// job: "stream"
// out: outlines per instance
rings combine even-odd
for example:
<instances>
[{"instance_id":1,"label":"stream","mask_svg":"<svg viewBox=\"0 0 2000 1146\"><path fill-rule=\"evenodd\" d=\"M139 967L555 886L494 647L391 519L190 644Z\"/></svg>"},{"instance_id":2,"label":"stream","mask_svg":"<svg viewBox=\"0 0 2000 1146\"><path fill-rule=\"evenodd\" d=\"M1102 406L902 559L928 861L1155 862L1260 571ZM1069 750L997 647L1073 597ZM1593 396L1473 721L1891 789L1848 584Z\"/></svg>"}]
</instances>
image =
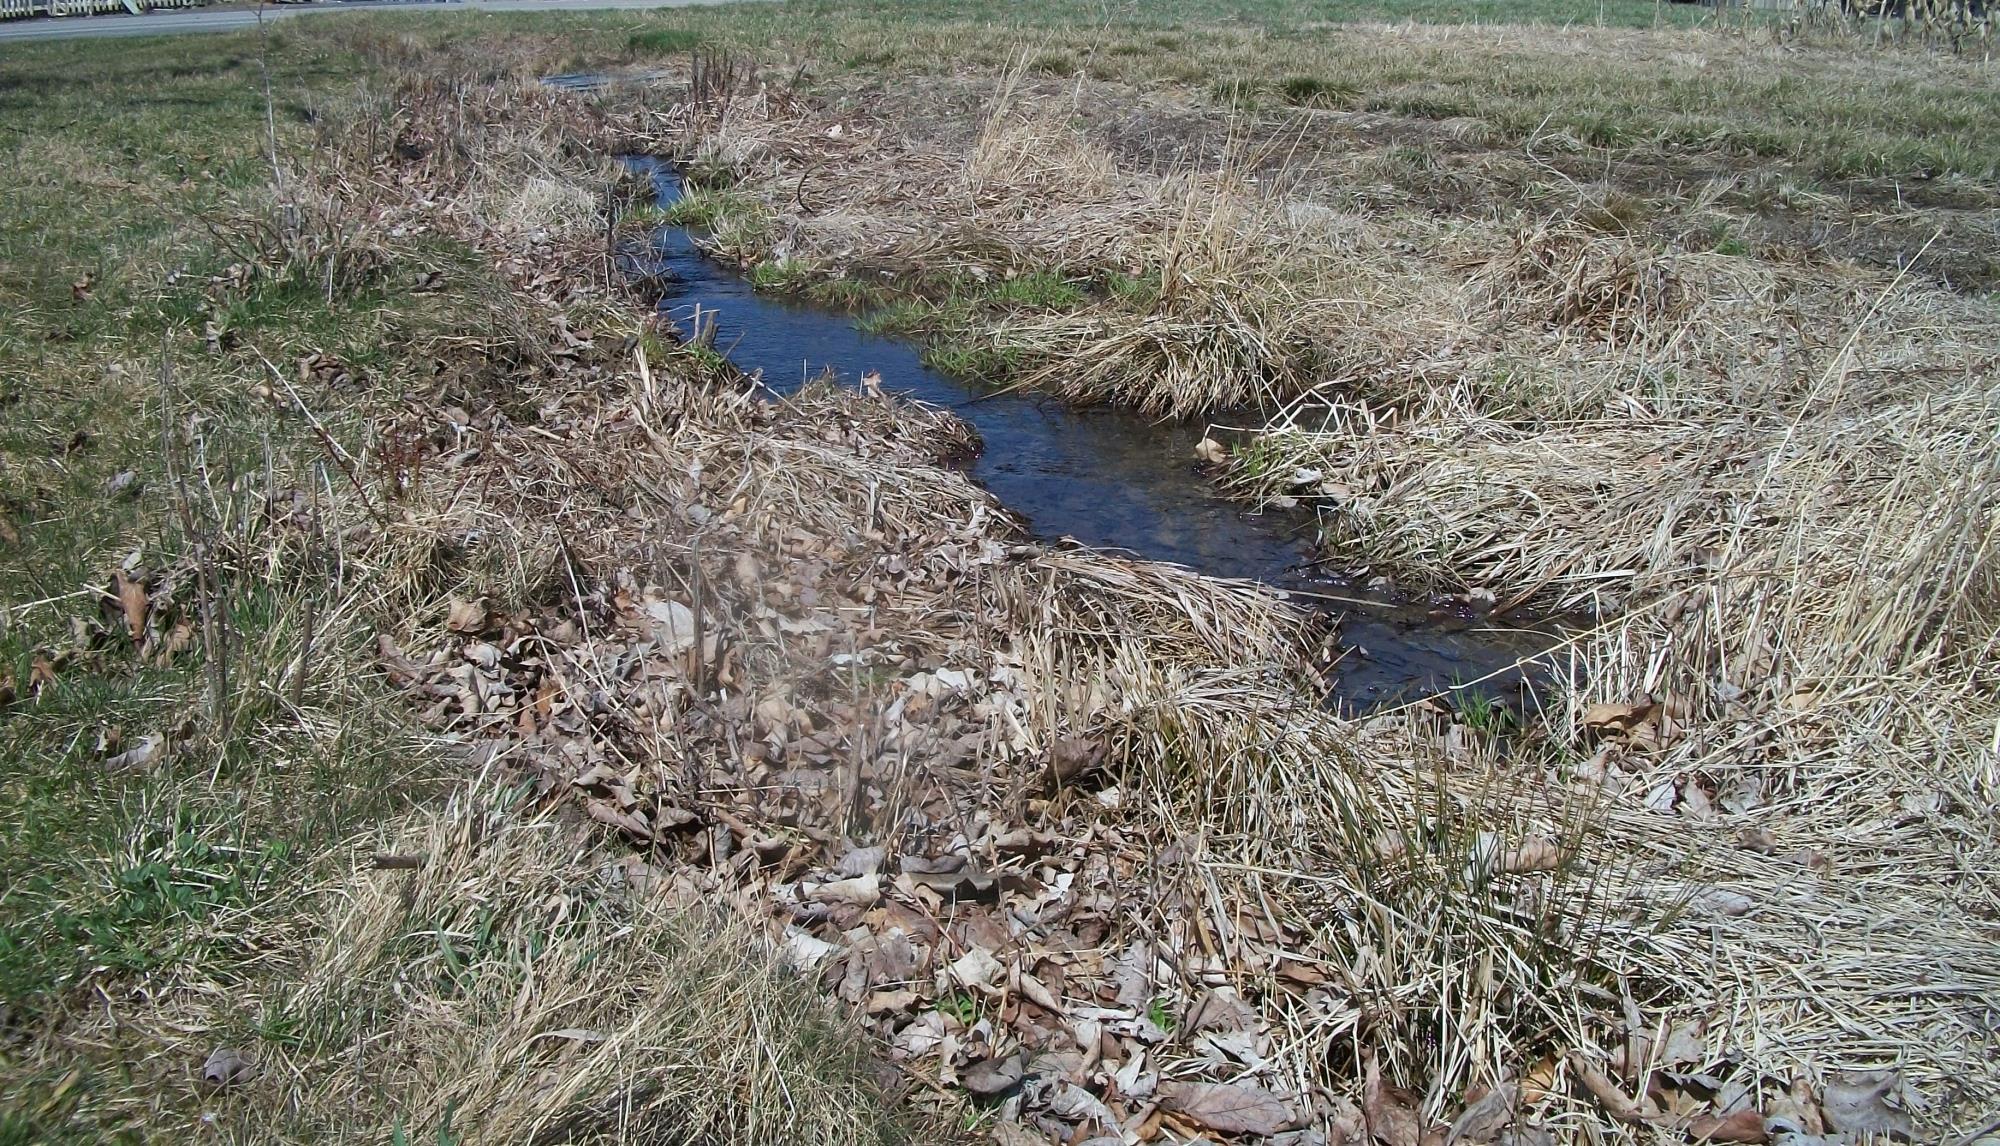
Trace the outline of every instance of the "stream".
<instances>
[{"instance_id":1,"label":"stream","mask_svg":"<svg viewBox=\"0 0 2000 1146\"><path fill-rule=\"evenodd\" d=\"M926 367L919 345L858 330L852 317L758 291L738 272L706 256L689 230L671 225L656 232L647 246L621 254L627 269L664 283L660 311L684 331L713 326L713 347L739 369L784 394L829 371L849 386L870 370L881 373L883 390L951 411L977 428L984 448L962 468L1008 509L1026 520L1034 537L1179 564L1206 575L1261 581L1332 614L1342 652L1331 672L1333 700L1345 710L1359 712L1481 681L1476 692L1513 708L1523 704L1542 669L1518 667L1555 643L1546 628L1513 627L1450 600L1400 597L1318 574L1307 513L1251 512L1245 504L1225 497L1197 465L1194 452L1204 427L1190 422L1155 421L1130 411L1105 407L1073 408L1028 392L1003 392ZM659 207L669 207L683 195L683 180L672 164L643 156L622 161L650 179Z\"/></svg>"}]
</instances>

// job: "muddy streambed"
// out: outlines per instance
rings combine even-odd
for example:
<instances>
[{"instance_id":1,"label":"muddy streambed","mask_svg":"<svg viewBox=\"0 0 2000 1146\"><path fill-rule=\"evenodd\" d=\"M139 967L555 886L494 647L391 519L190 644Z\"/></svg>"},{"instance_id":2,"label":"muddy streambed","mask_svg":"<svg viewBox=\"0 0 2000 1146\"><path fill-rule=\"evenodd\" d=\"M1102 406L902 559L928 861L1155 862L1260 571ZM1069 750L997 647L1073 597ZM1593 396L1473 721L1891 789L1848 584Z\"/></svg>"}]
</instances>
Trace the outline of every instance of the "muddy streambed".
<instances>
[{"instance_id":1,"label":"muddy streambed","mask_svg":"<svg viewBox=\"0 0 2000 1146\"><path fill-rule=\"evenodd\" d=\"M1045 542L1064 541L1179 564L1208 575L1261 581L1328 609L1337 619L1342 654L1331 673L1336 702L1355 711L1438 693L1478 680L1477 692L1505 703L1518 703L1528 685L1519 664L1556 640L1548 631L1484 617L1454 602L1396 597L1316 575L1309 516L1254 512L1221 494L1194 461L1201 425L1155 421L1132 412L1108 408L1077 409L1025 392L1003 392L926 367L919 346L859 330L852 317L758 291L738 272L705 255L688 229L669 226L621 256L629 272L654 278L665 289L659 308L684 332L713 327L713 349L775 391L789 392L829 371L848 386L877 371L884 390L953 411L977 429L984 446L963 468ZM623 162L650 179L659 207L669 207L683 195L683 179L668 162L635 156Z\"/></svg>"}]
</instances>

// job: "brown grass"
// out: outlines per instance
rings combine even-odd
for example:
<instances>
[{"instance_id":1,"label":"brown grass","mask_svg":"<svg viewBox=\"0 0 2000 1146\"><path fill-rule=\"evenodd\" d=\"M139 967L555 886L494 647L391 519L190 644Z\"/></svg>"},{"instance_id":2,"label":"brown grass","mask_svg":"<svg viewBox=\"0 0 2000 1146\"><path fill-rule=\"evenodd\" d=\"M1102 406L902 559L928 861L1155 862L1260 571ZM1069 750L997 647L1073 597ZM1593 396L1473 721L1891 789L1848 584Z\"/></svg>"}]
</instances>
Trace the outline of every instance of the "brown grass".
<instances>
[{"instance_id":1,"label":"brown grass","mask_svg":"<svg viewBox=\"0 0 2000 1146\"><path fill-rule=\"evenodd\" d=\"M248 981L184 986L118 1015L185 1064L214 1032L296 1013L313 1037L269 1059L265 1083L215 1100L238 1138L452 1123L474 1141L701 1134L732 1142L892 1136L851 1034L769 958L796 894L850 840L945 848L1016 816L1080 853L1069 874L1110 926L1098 948L1144 943L1169 970L1145 987L1178 1008L1227 983L1257 1008L1262 1064L1227 1071L1297 1095L1324 1093L1323 1126L1348 1118L1366 1061L1415 1090L1424 1116L1448 1121L1476 1088L1533 1076L1529 1121L1570 1132L1623 1135L1569 1066L1675 1026L1698 1030L1700 1068L1764 1096L1847 1065L1897 1064L1928 1098L1927 1125L1966 1127L2000 1091L1977 1008L1992 998L1991 871L1994 403L1980 366L1987 331L1971 304L1855 272L1749 267L1560 226L1357 217L1225 171L1137 174L1114 162L1056 107L1003 107L961 148L904 144L765 86L695 92L649 125L765 201L789 256L842 265L1114 270L1159 282L1156 301L1020 321L989 333L1066 394L1178 412L1263 402L1285 417L1240 456L1242 480L1265 493L1309 466L1338 538L1401 570L1618 614L1573 642L1584 682L1537 740L1508 743L1418 706L1354 724L1323 709L1306 618L1265 589L1097 555L1038 550L964 477L935 465L966 441L954 419L823 386L774 404L638 328L580 269L598 262L594 150L630 137L565 100L529 89L451 81L377 95L334 123L330 184L474 242L517 289L509 327L539 336L495 387L364 414L343 556L371 574L350 610L388 640L381 659L440 738L502 746L455 805L388 823L356 846L425 857L414 872L331 862L302 919L272 929L270 962ZM565 819L601 788L630 810L709 815L691 841L645 835L646 866ZM698 609L705 639L672 664L633 627L637 604L669 599ZM951 666L974 674L938 733L889 721L921 676ZM1219 1077L1190 1038L1151 1052L1169 1076ZM856 794L822 809L799 751ZM450 600L480 599L491 627L447 626ZM1632 702L1632 727L1611 728L1588 700ZM1075 999L1102 999L1107 979L1076 970ZM508 803L533 791L561 807L536 816ZM751 861L717 864L709 828ZM537 718L526 682L561 684ZM418 186L439 205L425 216L399 188ZM1829 328L1858 299L1869 321Z\"/></svg>"},{"instance_id":2,"label":"brown grass","mask_svg":"<svg viewBox=\"0 0 2000 1146\"><path fill-rule=\"evenodd\" d=\"M1582 682L1550 725L1546 755L1503 762L1418 713L1356 728L1319 712L1286 640L1253 654L1212 645L1174 620L1038 620L1025 647L1043 735L1096 737L1202 860L1193 868L1222 902L1265 902L1288 950L1341 970L1365 1005L1342 1017L1297 1010L1283 1069L1327 1082L1328 1033L1387 1055L1438 1114L1494 1064L1521 1064L1560 1045L1596 1056L1636 1025L1702 1021L1705 1053L1755 1089L1823 1078L1829 1066L1895 1062L1936 1104L1925 1117L1956 1126L2000 1087L1960 999L1986 998L1989 833L1966 828L1990 801L1995 525L1990 315L1981 304L1883 272L1655 247L1567 215L1488 222L1353 217L1222 176L1142 175L1092 158L1004 183L992 158L1006 139L1042 139L1042 154L1092 156L1087 137L1041 113L1002 110L959 150L880 135L815 151L816 171L868 171L835 218L796 212L778 192L795 178L781 148L739 173L778 215L790 257L858 267L888 262L1117 268L1161 275L1161 303L1010 320L990 335L1031 363L1022 377L1077 399L1114 399L1165 413L1284 402L1281 418L1239 455L1239 479L1255 492L1318 498L1334 546L1423 579L1600 614L1569 646ZM1496 888L1477 874L1479 849L1534 837L1558 843L1563 863ZM1609 733L1592 700L1636 705L1639 728ZM825 124L796 120L757 128L803 149ZM1953 986L1937 995L1905 987L1929 960ZM977 206L949 192L977 164ZM1077 200L1036 201L1051 179ZM1188 616L1224 605L1205 593Z\"/></svg>"}]
</instances>

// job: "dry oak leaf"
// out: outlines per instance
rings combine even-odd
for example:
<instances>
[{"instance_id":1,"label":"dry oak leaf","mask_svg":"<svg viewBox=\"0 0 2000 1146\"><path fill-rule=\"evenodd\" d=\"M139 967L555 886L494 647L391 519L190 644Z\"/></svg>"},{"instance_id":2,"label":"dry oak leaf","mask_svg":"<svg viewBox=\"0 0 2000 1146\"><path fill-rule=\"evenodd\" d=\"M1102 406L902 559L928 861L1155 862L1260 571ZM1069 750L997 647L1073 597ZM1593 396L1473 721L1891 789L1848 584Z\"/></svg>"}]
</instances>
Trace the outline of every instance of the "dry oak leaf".
<instances>
[{"instance_id":1,"label":"dry oak leaf","mask_svg":"<svg viewBox=\"0 0 2000 1146\"><path fill-rule=\"evenodd\" d=\"M1529 835L1516 846L1501 853L1497 867L1502 872L1515 874L1539 871L1553 871L1560 865L1563 855L1558 845L1541 836Z\"/></svg>"},{"instance_id":2,"label":"dry oak leaf","mask_svg":"<svg viewBox=\"0 0 2000 1146\"><path fill-rule=\"evenodd\" d=\"M1298 1111L1281 1095L1250 1083L1160 1082L1158 1093L1162 1107L1218 1133L1271 1136L1302 1124Z\"/></svg>"},{"instance_id":3,"label":"dry oak leaf","mask_svg":"<svg viewBox=\"0 0 2000 1146\"><path fill-rule=\"evenodd\" d=\"M114 572L112 594L118 601L131 639L135 645L143 641L149 609L149 598L143 582L130 576L122 569Z\"/></svg>"},{"instance_id":4,"label":"dry oak leaf","mask_svg":"<svg viewBox=\"0 0 2000 1146\"><path fill-rule=\"evenodd\" d=\"M145 768L155 763L163 756L166 745L165 738L156 732L144 737L139 744L132 748L108 757L104 762L106 769L114 771L130 771Z\"/></svg>"},{"instance_id":5,"label":"dry oak leaf","mask_svg":"<svg viewBox=\"0 0 2000 1146\"><path fill-rule=\"evenodd\" d=\"M1418 1146L1423 1138L1422 1119L1413 1095L1403 1089L1385 1084L1380 1075L1378 1064L1371 1050L1367 1059L1362 1109L1369 1133L1385 1146Z\"/></svg>"},{"instance_id":6,"label":"dry oak leaf","mask_svg":"<svg viewBox=\"0 0 2000 1146\"><path fill-rule=\"evenodd\" d=\"M488 617L487 608L482 601L454 599L449 604L446 624L448 629L454 632L467 633L479 632L485 628Z\"/></svg>"},{"instance_id":7,"label":"dry oak leaf","mask_svg":"<svg viewBox=\"0 0 2000 1146\"><path fill-rule=\"evenodd\" d=\"M204 1081L212 1085L219 1087L247 1082L256 1077L258 1070L257 1063L234 1048L218 1047L209 1054L203 1064L202 1073Z\"/></svg>"},{"instance_id":8,"label":"dry oak leaf","mask_svg":"<svg viewBox=\"0 0 2000 1146\"><path fill-rule=\"evenodd\" d=\"M811 890L808 896L816 901L842 903L862 907L870 907L880 900L882 895L882 881L878 874L871 873L851 878L821 884Z\"/></svg>"},{"instance_id":9,"label":"dry oak leaf","mask_svg":"<svg viewBox=\"0 0 2000 1146\"><path fill-rule=\"evenodd\" d=\"M975 1096L985 1098L996 1097L1010 1090L1021 1082L1025 1074L1022 1055L1016 1054L1003 1059L990 1059L973 1064L960 1075L961 1087Z\"/></svg>"},{"instance_id":10,"label":"dry oak leaf","mask_svg":"<svg viewBox=\"0 0 2000 1146\"><path fill-rule=\"evenodd\" d=\"M1585 729L1603 734L1629 732L1652 716L1660 706L1655 702L1647 701L1633 704L1598 702L1590 704L1584 711L1581 723Z\"/></svg>"},{"instance_id":11,"label":"dry oak leaf","mask_svg":"<svg viewBox=\"0 0 2000 1146\"><path fill-rule=\"evenodd\" d=\"M1886 1134L1909 1138L1914 1136L1914 1120L1902 1106L1902 1079L1896 1072L1887 1070L1841 1072L1830 1078L1821 1095L1820 1107L1827 1123L1833 1129L1849 1135Z\"/></svg>"},{"instance_id":12,"label":"dry oak leaf","mask_svg":"<svg viewBox=\"0 0 2000 1146\"><path fill-rule=\"evenodd\" d=\"M1700 1115L1690 1120L1684 1130L1693 1142L1716 1142L1756 1144L1767 1142L1769 1137L1763 1115L1755 1108L1745 1108L1724 1116Z\"/></svg>"},{"instance_id":13,"label":"dry oak leaf","mask_svg":"<svg viewBox=\"0 0 2000 1146\"><path fill-rule=\"evenodd\" d=\"M1493 1141L1512 1122L1518 1090L1512 1083L1504 1083L1489 1090L1481 1097L1467 1106L1452 1124L1445 1138L1445 1146L1454 1146L1458 1142L1481 1143Z\"/></svg>"}]
</instances>

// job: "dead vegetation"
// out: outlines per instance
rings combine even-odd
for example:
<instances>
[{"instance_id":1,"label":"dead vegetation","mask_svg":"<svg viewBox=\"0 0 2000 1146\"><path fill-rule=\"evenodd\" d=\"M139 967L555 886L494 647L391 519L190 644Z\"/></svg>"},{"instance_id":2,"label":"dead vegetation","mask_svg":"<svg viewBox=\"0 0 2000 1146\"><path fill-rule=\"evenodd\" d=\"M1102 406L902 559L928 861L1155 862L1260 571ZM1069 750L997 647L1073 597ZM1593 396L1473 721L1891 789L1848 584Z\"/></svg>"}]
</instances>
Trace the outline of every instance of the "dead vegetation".
<instances>
[{"instance_id":1,"label":"dead vegetation","mask_svg":"<svg viewBox=\"0 0 2000 1146\"><path fill-rule=\"evenodd\" d=\"M1992 560L1990 315L1982 304L1856 267L1790 267L1641 245L1573 223L1443 225L1339 216L1228 184L1108 170L1079 137L1042 144L1009 194L991 154L1052 115L1000 105L962 159L899 138L892 125L805 115L704 128L751 133L736 189L761 192L784 256L835 270L939 258L999 276L1030 266L1161 276L1156 299L1008 322L989 334L1028 362L1018 380L1172 413L1251 401L1282 407L1278 422L1238 453L1238 478L1259 492L1324 504L1333 544L1412 574L1615 617L1572 643L1585 682L1538 761L1498 764L1456 730L1442 741L1420 715L1353 728L1314 711L1296 682L1175 669L1140 638L1120 652L1123 724L1106 757L1177 824L1201 824L1214 895L1266 901L1280 951L1342 969L1354 1016L1305 1009L1271 1061L1331 1088L1371 1060L1421 1087L1424 1116L1445 1117L1482 1088L1559 1074L1577 1105L1540 1107L1545 1126L1590 1110L1626 1126L1665 1125L1705 1136L1805 1131L1845 1084L1816 1064L1897 1065L1919 1090L1878 1109L1953 1125L1993 1090L1974 1008L1885 987L1942 958L1956 998L1991 997L1973 952L1991 950L1981 915L1992 894L1965 864L1992 840L1959 827L1990 804L1991 747L1948 730L1989 726ZM814 180L858 172L837 213L798 209L789 157L830 136L814 153ZM1686 1080L1650 1094L1640 1076L1683 1077L1635 1047L1644 1028L1697 1041ZM1496 855L1551 857L1545 885L1494 892L1479 874ZM1174 276L1206 272L1223 306L1174 324ZM1302 904L1331 892L1344 908L1316 927ZM1920 869L1938 876L1934 892L1874 874ZM1591 953L1566 973L1545 970L1553 948ZM1032 211L1023 206L1054 178L1068 196ZM1268 353L1278 327L1300 340L1297 358ZM1339 1054L1310 1034L1330 1027L1355 1039ZM1779 965L1801 965L1796 992L1768 981ZM1258 996L1279 1015L1297 1002L1282 989ZM1894 1033L1916 1027L1941 1033L1918 1047ZM1491 777L1537 775L1518 792ZM1454 981L1469 958L1487 979ZM1727 937L1704 954L1693 934ZM1216 266L1257 268L1231 281Z\"/></svg>"},{"instance_id":2,"label":"dead vegetation","mask_svg":"<svg viewBox=\"0 0 2000 1146\"><path fill-rule=\"evenodd\" d=\"M628 121L544 91L444 72L356 104L327 128L324 176L388 225L433 227L470 243L511 285L507 332L432 347L488 364L400 402L348 407L366 451L328 445L327 516L361 588L348 607L373 638L360 652L479 779L452 807L399 820L355 843L384 863L336 867L268 979L138 1001L136 1022L187 1061L189 1034L294 1007L339 1033L223 1073L223 1111L254 1138L266 1110L295 1112L303 1139L332 1127L501 1141L619 1140L696 1133L721 1141L946 1139L949 1129L882 1122L844 1022L866 1027L908 1105L946 1119L991 1109L1000 1140L1535 1142L1582 1136L1730 1140L1971 1130L1993 1101L1991 933L1993 396L1973 387L1983 311L1878 279L1742 270L1576 230L1381 222L1284 200L1230 176L1131 174L1048 109L1004 107L963 155L906 145L889 125L825 112L741 66L715 62ZM950 416L824 385L779 402L654 329L605 288L604 152L641 144L677 151L770 211L769 252L821 268L1117 271L1158 289L989 331L1064 395L1179 413L1255 402L1282 418L1235 458L1246 487L1324 504L1334 538L1408 571L1620 615L1574 642L1587 684L1538 736L1509 741L1422 705L1352 724L1324 710L1304 616L1262 587L1024 543L1000 506L940 462L967 442ZM324 413L347 400L310 369L293 404ZM839 1019L800 995L776 962L801 971L850 1013ZM1874 305L1859 335L1824 329L1830 306Z\"/></svg>"}]
</instances>

